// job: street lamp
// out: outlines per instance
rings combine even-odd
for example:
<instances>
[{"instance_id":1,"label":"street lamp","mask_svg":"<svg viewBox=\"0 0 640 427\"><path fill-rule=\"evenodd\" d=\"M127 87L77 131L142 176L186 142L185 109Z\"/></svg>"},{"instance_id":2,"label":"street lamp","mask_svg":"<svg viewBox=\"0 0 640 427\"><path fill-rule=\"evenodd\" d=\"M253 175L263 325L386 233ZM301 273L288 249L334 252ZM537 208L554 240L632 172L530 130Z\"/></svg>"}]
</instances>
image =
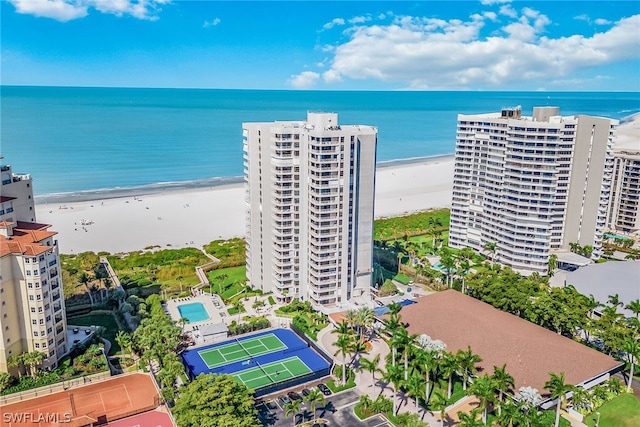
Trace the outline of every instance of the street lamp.
<instances>
[{"instance_id":1,"label":"street lamp","mask_svg":"<svg viewBox=\"0 0 640 427\"><path fill-rule=\"evenodd\" d=\"M600 412L596 412L597 417L596 426L594 427L599 427L600 414L601 416Z\"/></svg>"}]
</instances>

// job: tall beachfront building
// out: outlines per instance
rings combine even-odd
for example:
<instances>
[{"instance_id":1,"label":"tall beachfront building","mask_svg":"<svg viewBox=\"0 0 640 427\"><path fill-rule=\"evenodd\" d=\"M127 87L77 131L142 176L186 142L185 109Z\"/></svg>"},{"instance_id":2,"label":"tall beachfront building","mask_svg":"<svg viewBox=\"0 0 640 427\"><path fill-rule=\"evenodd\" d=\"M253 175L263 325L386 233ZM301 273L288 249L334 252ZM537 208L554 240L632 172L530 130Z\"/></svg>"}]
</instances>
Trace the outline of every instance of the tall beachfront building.
<instances>
[{"instance_id":1,"label":"tall beachfront building","mask_svg":"<svg viewBox=\"0 0 640 427\"><path fill-rule=\"evenodd\" d=\"M473 115L458 115L455 166L449 243L453 248L471 247L478 251L483 251L487 243L495 243L495 260L524 274L538 273L546 275L550 254L555 253L559 256L569 252L571 242L594 247L592 258L598 259L602 251L601 242L605 226L611 187L613 161L612 150L616 120L582 115L562 117L558 107L534 107L532 117L522 116L521 107L503 109L496 113Z\"/></svg>"},{"instance_id":2,"label":"tall beachfront building","mask_svg":"<svg viewBox=\"0 0 640 427\"><path fill-rule=\"evenodd\" d=\"M0 165L2 181L0 189L0 372L16 373L18 368L6 366L10 356L18 356L23 353L42 352L44 360L40 367L46 369L55 367L59 359L68 352L65 310L56 233L49 230L50 225L37 223L33 198L32 178L27 174L14 174L10 165Z\"/></svg>"},{"instance_id":3,"label":"tall beachfront building","mask_svg":"<svg viewBox=\"0 0 640 427\"><path fill-rule=\"evenodd\" d=\"M357 125L341 126L336 113L310 113L305 121L280 121L264 123L243 123L244 172L247 210L247 240L246 261L248 282L253 287L272 292L278 301L299 298L318 306L331 306L343 303L353 298L368 298L372 278L373 220L377 129L371 126Z\"/></svg>"},{"instance_id":4,"label":"tall beachfront building","mask_svg":"<svg viewBox=\"0 0 640 427\"><path fill-rule=\"evenodd\" d=\"M611 199L607 220L607 226L611 231L629 234L638 237L640 230L640 139L624 143L616 143L614 147L614 157L613 180Z\"/></svg>"}]
</instances>

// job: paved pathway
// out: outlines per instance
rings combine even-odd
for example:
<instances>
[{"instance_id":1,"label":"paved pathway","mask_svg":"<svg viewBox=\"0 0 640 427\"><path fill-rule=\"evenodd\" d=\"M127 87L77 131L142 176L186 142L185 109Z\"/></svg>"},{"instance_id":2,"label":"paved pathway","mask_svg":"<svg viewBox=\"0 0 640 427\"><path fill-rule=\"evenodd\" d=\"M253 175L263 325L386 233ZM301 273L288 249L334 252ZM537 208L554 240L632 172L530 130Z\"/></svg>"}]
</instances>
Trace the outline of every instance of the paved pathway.
<instances>
[{"instance_id":1,"label":"paved pathway","mask_svg":"<svg viewBox=\"0 0 640 427\"><path fill-rule=\"evenodd\" d=\"M421 406L417 412L413 399L401 392L398 398L400 402L399 413L418 413L423 421L431 426L440 426L439 422L432 412L425 411ZM371 341L372 347L370 351L363 356L370 359L380 353L380 359L379 368L385 369L386 357L389 354L390 350L386 342L376 335ZM336 348L334 344L337 339L338 335L331 333L334 326L330 325L318 333L318 342L321 347L331 355L336 354ZM360 394L372 395L372 385L371 374L365 371L360 372L356 371L356 387ZM382 392L384 396L393 400L393 390L392 385L380 380L379 375L377 373L374 394L376 397ZM334 357L338 365L342 363L342 356L338 356ZM358 367L358 362L356 359L354 366Z\"/></svg>"}]
</instances>

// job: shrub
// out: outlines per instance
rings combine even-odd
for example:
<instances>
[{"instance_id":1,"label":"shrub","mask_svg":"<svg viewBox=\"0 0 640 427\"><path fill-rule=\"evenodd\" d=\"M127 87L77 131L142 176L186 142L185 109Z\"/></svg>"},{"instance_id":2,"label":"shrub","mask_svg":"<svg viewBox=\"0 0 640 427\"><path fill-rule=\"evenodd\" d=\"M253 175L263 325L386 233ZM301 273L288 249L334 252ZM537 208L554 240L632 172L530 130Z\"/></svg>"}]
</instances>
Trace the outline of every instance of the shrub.
<instances>
[{"instance_id":1,"label":"shrub","mask_svg":"<svg viewBox=\"0 0 640 427\"><path fill-rule=\"evenodd\" d=\"M387 279L383 284L380 289L379 294L382 297L389 296L394 294L397 293L397 288L396 286L391 280Z\"/></svg>"}]
</instances>

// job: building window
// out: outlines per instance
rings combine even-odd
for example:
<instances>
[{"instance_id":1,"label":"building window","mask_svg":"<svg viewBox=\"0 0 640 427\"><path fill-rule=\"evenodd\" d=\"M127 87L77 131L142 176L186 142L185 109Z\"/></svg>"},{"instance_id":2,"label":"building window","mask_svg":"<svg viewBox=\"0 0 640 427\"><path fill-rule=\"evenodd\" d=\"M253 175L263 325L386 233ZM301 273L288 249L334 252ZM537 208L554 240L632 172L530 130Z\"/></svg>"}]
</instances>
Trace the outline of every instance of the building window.
<instances>
[{"instance_id":1,"label":"building window","mask_svg":"<svg viewBox=\"0 0 640 427\"><path fill-rule=\"evenodd\" d=\"M33 288L33 283L29 282L28 284L28 288L31 289Z\"/></svg>"},{"instance_id":2,"label":"building window","mask_svg":"<svg viewBox=\"0 0 640 427\"><path fill-rule=\"evenodd\" d=\"M40 348L40 347L39 343L35 343L35 348Z\"/></svg>"},{"instance_id":3,"label":"building window","mask_svg":"<svg viewBox=\"0 0 640 427\"><path fill-rule=\"evenodd\" d=\"M31 312L33 313L37 312L36 311L34 307L31 307Z\"/></svg>"},{"instance_id":4,"label":"building window","mask_svg":"<svg viewBox=\"0 0 640 427\"><path fill-rule=\"evenodd\" d=\"M37 320L35 319L33 319L32 322L33 325L36 325L37 324Z\"/></svg>"},{"instance_id":5,"label":"building window","mask_svg":"<svg viewBox=\"0 0 640 427\"><path fill-rule=\"evenodd\" d=\"M30 258L25 258L25 263L30 263Z\"/></svg>"},{"instance_id":6,"label":"building window","mask_svg":"<svg viewBox=\"0 0 640 427\"><path fill-rule=\"evenodd\" d=\"M44 323L44 319L39 319L40 326L41 325L45 324Z\"/></svg>"},{"instance_id":7,"label":"building window","mask_svg":"<svg viewBox=\"0 0 640 427\"><path fill-rule=\"evenodd\" d=\"M34 300L34 296L33 295L29 295L29 300L32 301Z\"/></svg>"},{"instance_id":8,"label":"building window","mask_svg":"<svg viewBox=\"0 0 640 427\"><path fill-rule=\"evenodd\" d=\"M34 331L34 336L37 337L38 335L38 331Z\"/></svg>"},{"instance_id":9,"label":"building window","mask_svg":"<svg viewBox=\"0 0 640 427\"><path fill-rule=\"evenodd\" d=\"M27 276L31 276L31 271L29 270L27 270L26 273Z\"/></svg>"}]
</instances>

